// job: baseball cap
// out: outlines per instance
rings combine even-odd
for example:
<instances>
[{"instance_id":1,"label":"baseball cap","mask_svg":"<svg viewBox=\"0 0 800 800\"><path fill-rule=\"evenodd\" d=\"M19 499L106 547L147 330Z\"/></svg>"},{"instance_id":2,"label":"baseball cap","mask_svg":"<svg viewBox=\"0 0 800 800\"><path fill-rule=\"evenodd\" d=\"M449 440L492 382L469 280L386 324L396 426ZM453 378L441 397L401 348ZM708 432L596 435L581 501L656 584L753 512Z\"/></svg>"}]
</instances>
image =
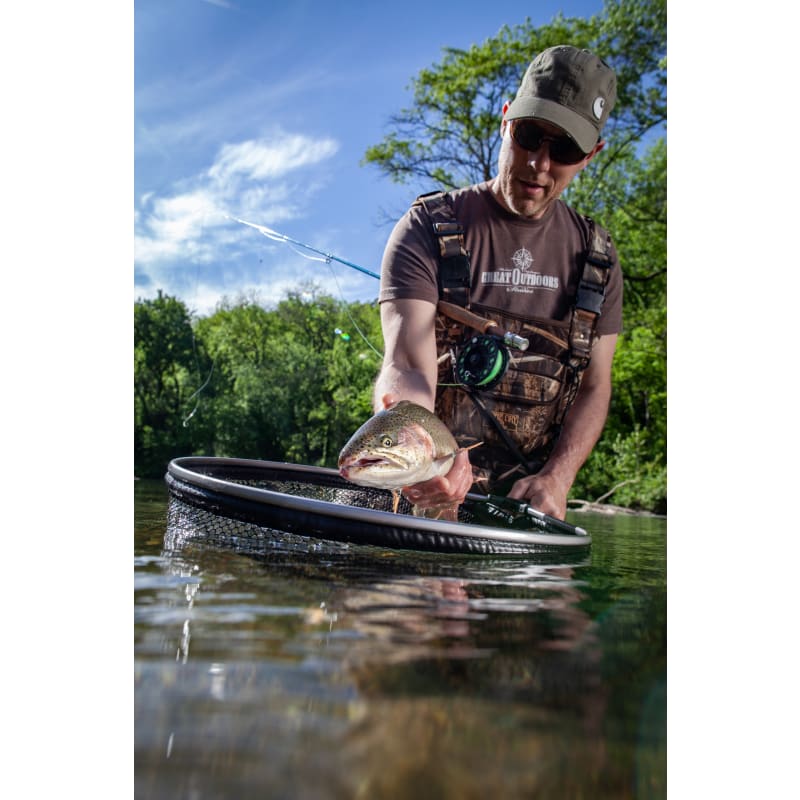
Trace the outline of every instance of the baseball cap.
<instances>
[{"instance_id":1,"label":"baseball cap","mask_svg":"<svg viewBox=\"0 0 800 800\"><path fill-rule=\"evenodd\" d=\"M616 76L613 70L601 59L587 50L565 45L559 45L544 50L531 62L524 76L516 96L506 112L505 119L533 117L556 125L568 133L586 154L596 143L616 100Z\"/></svg>"}]
</instances>

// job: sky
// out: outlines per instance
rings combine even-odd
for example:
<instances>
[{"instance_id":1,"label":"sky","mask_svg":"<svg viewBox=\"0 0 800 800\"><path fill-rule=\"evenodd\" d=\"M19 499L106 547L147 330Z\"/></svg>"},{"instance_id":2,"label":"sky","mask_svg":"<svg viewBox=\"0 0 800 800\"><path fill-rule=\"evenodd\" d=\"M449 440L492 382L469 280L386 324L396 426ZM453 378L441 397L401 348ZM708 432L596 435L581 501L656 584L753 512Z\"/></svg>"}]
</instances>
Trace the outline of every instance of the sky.
<instances>
[{"instance_id":1,"label":"sky","mask_svg":"<svg viewBox=\"0 0 800 800\"><path fill-rule=\"evenodd\" d=\"M134 20L135 71L134 76L134 299L154 297L159 290L181 299L198 315L211 314L218 300L253 294L263 303L272 305L309 280L336 299L368 301L377 298L378 279L324 257L329 254L379 274L382 251L393 224L419 193L439 187L429 184L397 185L375 167L360 164L366 150L386 136L390 116L411 104L410 79L442 58L444 47L468 48L497 34L503 25L549 23L556 13L584 18L602 12L602 0L547 0L538 3L498 2L377 3L372 0L261 2L250 0L136 0ZM278 241L236 220L254 223L322 252Z\"/></svg>"}]
</instances>

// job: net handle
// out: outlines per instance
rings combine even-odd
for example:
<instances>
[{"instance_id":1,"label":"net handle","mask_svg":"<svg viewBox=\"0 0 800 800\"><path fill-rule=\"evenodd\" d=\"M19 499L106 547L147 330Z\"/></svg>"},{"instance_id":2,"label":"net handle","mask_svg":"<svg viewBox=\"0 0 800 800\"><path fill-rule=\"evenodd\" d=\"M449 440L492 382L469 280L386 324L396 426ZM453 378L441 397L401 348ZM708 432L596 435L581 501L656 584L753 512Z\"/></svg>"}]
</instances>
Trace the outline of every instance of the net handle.
<instances>
[{"instance_id":1,"label":"net handle","mask_svg":"<svg viewBox=\"0 0 800 800\"><path fill-rule=\"evenodd\" d=\"M483 495L472 493L467 493L466 498L467 500L489 506L494 505L529 517L533 525L545 532L581 536L588 536L587 530L558 519L539 510L522 501L498 495Z\"/></svg>"}]
</instances>

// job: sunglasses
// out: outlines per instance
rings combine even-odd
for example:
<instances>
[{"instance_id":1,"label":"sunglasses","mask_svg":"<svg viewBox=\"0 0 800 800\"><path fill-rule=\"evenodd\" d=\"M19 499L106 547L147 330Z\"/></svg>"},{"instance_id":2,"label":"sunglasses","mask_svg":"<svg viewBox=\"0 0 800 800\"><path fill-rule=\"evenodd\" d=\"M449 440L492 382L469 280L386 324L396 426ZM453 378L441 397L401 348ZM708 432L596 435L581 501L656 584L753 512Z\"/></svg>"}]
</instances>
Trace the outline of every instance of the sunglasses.
<instances>
[{"instance_id":1,"label":"sunglasses","mask_svg":"<svg viewBox=\"0 0 800 800\"><path fill-rule=\"evenodd\" d=\"M535 121L528 119L517 119L511 121L510 133L513 139L521 148L533 152L537 152L545 141L549 143L549 156L552 160L562 164L570 165L578 163L588 155L581 150L572 138L566 135L560 136L553 136L542 129Z\"/></svg>"}]
</instances>

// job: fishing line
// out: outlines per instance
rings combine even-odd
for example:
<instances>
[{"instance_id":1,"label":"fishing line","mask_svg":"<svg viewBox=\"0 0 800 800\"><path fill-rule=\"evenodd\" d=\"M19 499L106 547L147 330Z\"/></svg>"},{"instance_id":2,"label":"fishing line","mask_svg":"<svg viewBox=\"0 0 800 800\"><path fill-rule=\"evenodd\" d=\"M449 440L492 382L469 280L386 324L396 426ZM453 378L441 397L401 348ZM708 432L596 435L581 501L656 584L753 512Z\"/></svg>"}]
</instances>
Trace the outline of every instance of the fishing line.
<instances>
[{"instance_id":1,"label":"fishing line","mask_svg":"<svg viewBox=\"0 0 800 800\"><path fill-rule=\"evenodd\" d=\"M328 262L332 276L343 301L343 307L352 325L362 339L366 344L379 358L383 359L383 353L376 349L361 330L353 317L345 300L343 292L338 281L338 279L332 266L328 260Z\"/></svg>"},{"instance_id":2,"label":"fishing line","mask_svg":"<svg viewBox=\"0 0 800 800\"><path fill-rule=\"evenodd\" d=\"M355 269L376 279L381 280L379 275L363 267L313 247L307 244L291 238L286 235L265 226L239 219L226 214L227 218L258 230L263 235L272 240L286 244L297 254L309 260L321 262L328 264L340 295L347 315L356 331L369 348L382 359L384 354L375 348L363 333L355 321L348 307L342 290L332 266L330 262L335 261ZM318 254L320 256L310 256L298 250L291 245L296 245Z\"/></svg>"},{"instance_id":3,"label":"fishing line","mask_svg":"<svg viewBox=\"0 0 800 800\"><path fill-rule=\"evenodd\" d=\"M215 367L215 360L212 360L211 368L205 382L188 398L186 402L189 403L193 398L197 396L203 391L210 381ZM196 413L199 407L199 398L193 410L191 412L182 422L183 427L188 427L188 422ZM197 354L195 349L195 355L197 359ZM199 368L199 361L198 366Z\"/></svg>"},{"instance_id":4,"label":"fishing line","mask_svg":"<svg viewBox=\"0 0 800 800\"><path fill-rule=\"evenodd\" d=\"M194 416L199 409L200 401L199 396L211 380L215 365L215 359L212 359L211 367L208 376L201 386L186 400L187 406L196 396L198 399L193 409L182 421L182 427L188 427L188 423ZM192 326L192 347L198 374L202 374L197 346L197 341L194 326ZM196 306L197 300L199 281L199 262L196 262L194 296ZM204 214L200 232L204 231L207 214Z\"/></svg>"}]
</instances>

